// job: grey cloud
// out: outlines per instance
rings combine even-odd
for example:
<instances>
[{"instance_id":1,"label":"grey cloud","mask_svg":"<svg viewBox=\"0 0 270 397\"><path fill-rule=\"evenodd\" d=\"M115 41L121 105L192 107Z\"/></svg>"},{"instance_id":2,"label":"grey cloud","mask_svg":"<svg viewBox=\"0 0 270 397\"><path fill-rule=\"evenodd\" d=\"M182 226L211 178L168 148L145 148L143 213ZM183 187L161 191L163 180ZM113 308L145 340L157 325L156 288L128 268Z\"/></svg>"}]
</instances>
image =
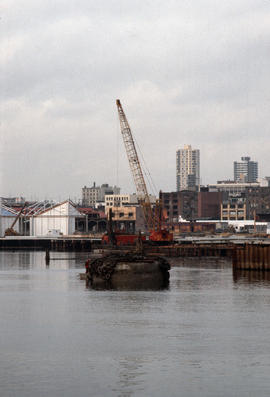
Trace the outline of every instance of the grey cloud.
<instances>
[{"instance_id":1,"label":"grey cloud","mask_svg":"<svg viewBox=\"0 0 270 397\"><path fill-rule=\"evenodd\" d=\"M6 50L2 62L2 129L3 133L2 190L6 192L30 194L35 188L39 195L54 194L79 195L80 187L91 181L116 183L117 150L120 154L119 171L124 190L134 191L120 135L115 105L116 97L122 99L128 118L142 148L157 185L164 190L175 189L175 150L187 142L201 149L202 175L204 183L213 182L231 174L232 161L247 153L259 160L262 172L270 174L267 150L269 138L269 66L270 6L266 1L239 0L218 3L214 0L182 1L84 1L29 1L6 1L3 17L2 32Z\"/></svg>"}]
</instances>

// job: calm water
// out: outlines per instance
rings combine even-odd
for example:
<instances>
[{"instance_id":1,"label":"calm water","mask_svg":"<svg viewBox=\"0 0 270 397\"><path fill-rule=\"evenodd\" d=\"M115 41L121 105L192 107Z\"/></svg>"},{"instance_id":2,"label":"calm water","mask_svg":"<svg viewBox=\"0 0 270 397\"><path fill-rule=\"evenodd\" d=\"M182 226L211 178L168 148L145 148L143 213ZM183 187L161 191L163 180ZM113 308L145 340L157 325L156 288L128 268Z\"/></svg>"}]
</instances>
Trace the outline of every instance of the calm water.
<instances>
[{"instance_id":1,"label":"calm water","mask_svg":"<svg viewBox=\"0 0 270 397\"><path fill-rule=\"evenodd\" d=\"M48 269L45 265L43 252L0 252L0 395L21 397L58 396L153 396L157 397L172 396L270 396L270 282L255 275L251 277L244 274L234 278L229 265L211 263L206 266L193 262L175 266L171 271L171 280L169 289L161 291L94 291L86 288L84 282L76 277L83 266L84 260L67 253L52 253L52 257L60 258L51 262Z\"/></svg>"}]
</instances>

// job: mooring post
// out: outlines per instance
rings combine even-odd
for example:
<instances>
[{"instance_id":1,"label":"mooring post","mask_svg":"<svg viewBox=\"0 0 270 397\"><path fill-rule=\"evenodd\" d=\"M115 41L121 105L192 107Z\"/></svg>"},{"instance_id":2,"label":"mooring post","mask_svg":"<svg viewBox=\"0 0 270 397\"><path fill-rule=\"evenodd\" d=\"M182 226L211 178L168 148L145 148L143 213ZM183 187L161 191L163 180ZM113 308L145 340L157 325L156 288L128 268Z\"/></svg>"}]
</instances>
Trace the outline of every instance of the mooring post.
<instances>
[{"instance_id":1,"label":"mooring post","mask_svg":"<svg viewBox=\"0 0 270 397\"><path fill-rule=\"evenodd\" d=\"M49 265L50 259L50 253L49 249L46 249L45 259L46 263L46 265Z\"/></svg>"},{"instance_id":2,"label":"mooring post","mask_svg":"<svg viewBox=\"0 0 270 397\"><path fill-rule=\"evenodd\" d=\"M265 268L268 270L270 270L270 246L268 246L264 249L266 249L266 259L267 257L265 264Z\"/></svg>"},{"instance_id":3,"label":"mooring post","mask_svg":"<svg viewBox=\"0 0 270 397\"><path fill-rule=\"evenodd\" d=\"M264 270L264 253L263 246L261 245L259 245L258 250L259 251L258 254L259 269L260 271Z\"/></svg>"}]
</instances>

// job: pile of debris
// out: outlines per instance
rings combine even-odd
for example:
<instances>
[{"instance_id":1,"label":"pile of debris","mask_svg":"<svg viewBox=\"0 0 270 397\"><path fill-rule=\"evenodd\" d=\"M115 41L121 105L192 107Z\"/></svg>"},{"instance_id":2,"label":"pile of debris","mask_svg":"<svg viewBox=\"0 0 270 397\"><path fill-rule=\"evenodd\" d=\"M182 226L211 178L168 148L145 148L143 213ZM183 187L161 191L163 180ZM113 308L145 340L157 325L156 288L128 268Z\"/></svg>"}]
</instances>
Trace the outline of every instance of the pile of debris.
<instances>
[{"instance_id":1,"label":"pile of debris","mask_svg":"<svg viewBox=\"0 0 270 397\"><path fill-rule=\"evenodd\" d=\"M124 279L131 282L139 279L144 280L152 277L153 280L159 276L159 280L163 280L165 284L168 283L170 266L169 262L163 257L158 256L150 257L138 252L130 252L124 253L118 252L120 253L111 253L100 258L88 259L85 264L86 272L86 279L88 284L92 286L97 283L105 283L109 284L112 282L120 282Z\"/></svg>"}]
</instances>

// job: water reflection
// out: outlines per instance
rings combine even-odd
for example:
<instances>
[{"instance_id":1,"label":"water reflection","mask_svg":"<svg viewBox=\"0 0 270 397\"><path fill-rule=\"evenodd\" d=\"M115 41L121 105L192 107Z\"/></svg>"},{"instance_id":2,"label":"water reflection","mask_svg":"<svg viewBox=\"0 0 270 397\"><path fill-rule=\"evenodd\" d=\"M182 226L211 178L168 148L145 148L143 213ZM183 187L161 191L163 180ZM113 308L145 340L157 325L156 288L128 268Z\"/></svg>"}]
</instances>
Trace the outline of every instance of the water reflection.
<instances>
[{"instance_id":1,"label":"water reflection","mask_svg":"<svg viewBox=\"0 0 270 397\"><path fill-rule=\"evenodd\" d=\"M261 284L265 284L270 285L270 272L268 271L245 270L238 270L234 269L233 272L233 281L236 283L242 282L243 283L252 283L257 284L255 283Z\"/></svg>"},{"instance_id":2,"label":"water reflection","mask_svg":"<svg viewBox=\"0 0 270 397\"><path fill-rule=\"evenodd\" d=\"M145 363L143 358L134 357L129 355L128 357L124 357L119 360L119 374L118 372L119 379L118 383L120 387L115 390L118 394L119 397L129 397L139 392L143 391L143 385L144 381L143 377L145 373L144 367Z\"/></svg>"},{"instance_id":3,"label":"water reflection","mask_svg":"<svg viewBox=\"0 0 270 397\"><path fill-rule=\"evenodd\" d=\"M21 253L11 251L9 252L2 252L4 251L0 252L0 263L1 269L8 268L14 268L29 269L31 261L30 258L32 253L26 251L20 252Z\"/></svg>"},{"instance_id":4,"label":"water reflection","mask_svg":"<svg viewBox=\"0 0 270 397\"><path fill-rule=\"evenodd\" d=\"M154 291L169 290L169 279L163 280L134 280L130 279L130 280L119 281L115 282L108 281L104 281L97 284L92 284L86 280L86 288L97 290L101 291L102 290L128 291Z\"/></svg>"},{"instance_id":5,"label":"water reflection","mask_svg":"<svg viewBox=\"0 0 270 397\"><path fill-rule=\"evenodd\" d=\"M189 266L187 267L202 268L202 269L209 268L218 269L231 267L232 266L232 262L231 258L208 257L201 257L203 258L195 257L184 257L182 258L170 258L170 263L172 267L178 267L185 266L183 267Z\"/></svg>"},{"instance_id":6,"label":"water reflection","mask_svg":"<svg viewBox=\"0 0 270 397\"><path fill-rule=\"evenodd\" d=\"M86 260L89 256L88 252L84 253L54 252L50 252L50 262L46 261L46 255L45 251L0 251L0 270L5 270L9 269L18 270L42 269L46 268L67 270L71 268L82 268Z\"/></svg>"},{"instance_id":7,"label":"water reflection","mask_svg":"<svg viewBox=\"0 0 270 397\"><path fill-rule=\"evenodd\" d=\"M22 255L19 256L19 266L25 268L29 268L30 258L30 253L28 252L23 252Z\"/></svg>"}]
</instances>

